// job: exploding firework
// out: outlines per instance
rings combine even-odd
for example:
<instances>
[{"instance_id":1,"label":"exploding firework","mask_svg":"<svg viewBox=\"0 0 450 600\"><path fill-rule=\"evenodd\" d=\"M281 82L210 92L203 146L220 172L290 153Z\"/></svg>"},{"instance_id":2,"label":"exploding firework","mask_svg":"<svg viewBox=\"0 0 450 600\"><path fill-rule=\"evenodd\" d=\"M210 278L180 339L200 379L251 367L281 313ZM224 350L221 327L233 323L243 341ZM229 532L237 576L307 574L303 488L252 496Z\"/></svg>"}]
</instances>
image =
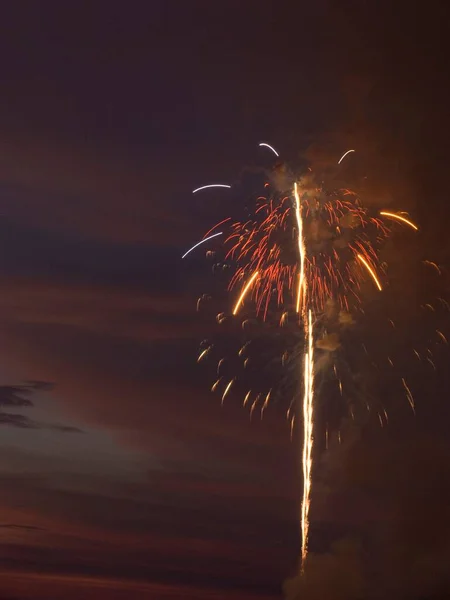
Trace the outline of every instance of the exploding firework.
<instances>
[{"instance_id":1,"label":"exploding firework","mask_svg":"<svg viewBox=\"0 0 450 600\"><path fill-rule=\"evenodd\" d=\"M301 506L302 566L308 554L309 514L312 483L313 450L317 409L314 390L333 388L340 398L347 396L346 408L354 419L357 399L370 411L370 394L357 392L355 361L369 354L364 342L358 343L363 350L356 358L351 354L355 344L355 321L367 319L363 300L370 285L376 295L383 290L387 267L380 258L381 249L392 233L391 227L403 227L417 231L418 227L404 212L376 211L367 206L359 195L348 188L328 188L311 169L295 174L278 161L270 173L264 172L263 191L246 204L247 215L242 219L225 218L205 233L204 237L184 254L183 258L204 243L210 243L207 255L215 258L213 271L226 278L230 301L230 311L217 314L218 334L203 344L197 361L212 361L215 365L216 377L211 390L221 392L222 403L230 394L242 394L244 407L249 410L250 419L258 410L261 418L269 404L285 404L291 437L297 423L302 423L301 460L303 475L303 496ZM415 410L414 397L405 377L400 377L400 384L411 408ZM376 413L382 426L388 423L388 415L384 406L377 404ZM264 142L259 145L270 151L277 159L280 154L270 145ZM213 187L231 187L223 183L196 188L195 192ZM432 358L413 349L419 360ZM336 164L340 164L354 149L344 153ZM326 443L328 448L329 427L327 418ZM434 262L425 261L433 268L440 269ZM446 343L445 335L438 331L439 338ZM389 366L394 367L393 359L388 356ZM204 295L197 303L203 305Z\"/></svg>"}]
</instances>

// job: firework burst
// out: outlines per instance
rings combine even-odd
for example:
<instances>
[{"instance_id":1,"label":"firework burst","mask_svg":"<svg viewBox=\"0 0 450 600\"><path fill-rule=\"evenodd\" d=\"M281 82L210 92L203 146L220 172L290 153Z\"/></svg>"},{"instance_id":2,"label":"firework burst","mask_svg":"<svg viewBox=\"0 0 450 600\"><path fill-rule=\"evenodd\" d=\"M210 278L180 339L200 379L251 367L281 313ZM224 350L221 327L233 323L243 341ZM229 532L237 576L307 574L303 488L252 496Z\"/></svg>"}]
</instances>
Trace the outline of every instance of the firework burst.
<instances>
[{"instance_id":1,"label":"firework burst","mask_svg":"<svg viewBox=\"0 0 450 600\"><path fill-rule=\"evenodd\" d=\"M302 423L301 460L303 475L303 495L301 509L302 561L303 566L308 553L309 513L313 468L314 419L317 411L314 389L320 391L317 379L321 374L320 386L333 385L341 397L345 396L352 373L351 361L346 361L346 344L356 319L364 318L363 290L371 285L377 294L383 289L387 269L380 259L380 251L392 232L390 225L417 230L417 226L404 212L372 211L355 192L348 188L328 189L310 169L294 176L282 163L277 163L262 186L263 192L254 198L245 219L236 220L228 216L209 230L182 258L204 243L214 244L216 261L213 269L230 273L226 287L231 296L230 312L221 312L216 316L220 332L214 338L203 343L197 360L215 363L216 377L211 390L221 392L222 403L230 394L242 394L242 403L252 418L256 411L262 416L270 403L286 403L286 415L292 436L296 422ZM401 377L401 384L411 409L415 409L413 394L405 379ZM377 413L382 426L388 422L387 409L378 407ZM259 145L279 157L276 149L264 142ZM354 404L349 401L347 407L353 418L355 410ZM364 394L364 407L370 409L368 395ZM355 150L343 153L338 165ZM214 185L198 187L194 192L206 189ZM326 445L330 432L326 426Z\"/></svg>"}]
</instances>

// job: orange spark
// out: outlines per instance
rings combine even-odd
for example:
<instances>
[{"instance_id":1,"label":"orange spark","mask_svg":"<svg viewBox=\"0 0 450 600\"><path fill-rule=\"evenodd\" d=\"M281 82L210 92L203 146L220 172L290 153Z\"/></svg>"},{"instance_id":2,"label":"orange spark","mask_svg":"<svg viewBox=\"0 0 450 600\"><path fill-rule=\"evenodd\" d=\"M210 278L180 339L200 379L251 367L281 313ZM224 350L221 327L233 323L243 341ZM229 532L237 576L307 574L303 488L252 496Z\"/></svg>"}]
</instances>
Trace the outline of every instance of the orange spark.
<instances>
[{"instance_id":1,"label":"orange spark","mask_svg":"<svg viewBox=\"0 0 450 600\"><path fill-rule=\"evenodd\" d=\"M236 315L249 289L256 278L258 274L258 271L255 271L249 280L244 287L234 307L232 314Z\"/></svg>"},{"instance_id":2,"label":"orange spark","mask_svg":"<svg viewBox=\"0 0 450 600\"><path fill-rule=\"evenodd\" d=\"M367 261L362 255L358 253L357 257L363 264L364 265L371 276L376 285L380 292L381 290L382 292L382 287L377 276L375 272L368 262Z\"/></svg>"},{"instance_id":3,"label":"orange spark","mask_svg":"<svg viewBox=\"0 0 450 600\"><path fill-rule=\"evenodd\" d=\"M406 218L396 213L388 212L390 211L382 211L381 210L380 215L396 220L400 221L406 224L418 232L418 228L413 222Z\"/></svg>"}]
</instances>

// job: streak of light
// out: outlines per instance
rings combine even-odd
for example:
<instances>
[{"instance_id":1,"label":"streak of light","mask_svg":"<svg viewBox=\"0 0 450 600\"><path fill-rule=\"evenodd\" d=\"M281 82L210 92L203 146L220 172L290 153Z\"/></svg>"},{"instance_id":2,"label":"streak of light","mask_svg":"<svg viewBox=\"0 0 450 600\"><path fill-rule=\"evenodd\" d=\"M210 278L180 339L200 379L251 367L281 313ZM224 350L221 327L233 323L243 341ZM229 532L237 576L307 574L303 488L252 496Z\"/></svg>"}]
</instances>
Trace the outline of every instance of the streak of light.
<instances>
[{"instance_id":1,"label":"streak of light","mask_svg":"<svg viewBox=\"0 0 450 600\"><path fill-rule=\"evenodd\" d=\"M447 339L446 338L443 333L439 330L436 330L436 332L440 337L443 341L444 343L448 345Z\"/></svg>"},{"instance_id":2,"label":"streak of light","mask_svg":"<svg viewBox=\"0 0 450 600\"><path fill-rule=\"evenodd\" d=\"M266 396L266 397L261 409L261 419L263 418L263 414L269 403L272 390L273 389L270 389Z\"/></svg>"},{"instance_id":3,"label":"streak of light","mask_svg":"<svg viewBox=\"0 0 450 600\"><path fill-rule=\"evenodd\" d=\"M231 217L228 217L216 224L209 230L204 234L203 238L206 238L210 233L216 229L221 225L231 220Z\"/></svg>"},{"instance_id":4,"label":"streak of light","mask_svg":"<svg viewBox=\"0 0 450 600\"><path fill-rule=\"evenodd\" d=\"M305 256L306 254L303 233L303 222L301 214L300 203L298 192L297 184L295 181L294 186L295 211L298 230L298 234L297 238L299 255L300 267L297 295L296 308L296 312L300 313L301 308L302 294L305 295L306 289L305 272Z\"/></svg>"},{"instance_id":5,"label":"streak of light","mask_svg":"<svg viewBox=\"0 0 450 600\"><path fill-rule=\"evenodd\" d=\"M256 278L258 274L258 271L255 271L244 287L234 307L232 314L236 315L240 307L240 306L244 299L249 289Z\"/></svg>"},{"instance_id":6,"label":"streak of light","mask_svg":"<svg viewBox=\"0 0 450 600\"><path fill-rule=\"evenodd\" d=\"M231 188L231 185L225 184L207 184L209 185L202 186L193 190L192 193L196 193L202 190L212 188Z\"/></svg>"},{"instance_id":7,"label":"streak of light","mask_svg":"<svg viewBox=\"0 0 450 600\"><path fill-rule=\"evenodd\" d=\"M380 211L380 215L396 220L400 221L406 224L418 232L418 228L413 222L406 218L396 213L394 213L387 211Z\"/></svg>"},{"instance_id":8,"label":"streak of light","mask_svg":"<svg viewBox=\"0 0 450 600\"><path fill-rule=\"evenodd\" d=\"M427 260L425 260L421 262L425 263L423 264L429 265L437 271L440 276L441 274L441 270L439 266L435 262Z\"/></svg>"},{"instance_id":9,"label":"streak of light","mask_svg":"<svg viewBox=\"0 0 450 600\"><path fill-rule=\"evenodd\" d=\"M200 354L197 360L198 363L209 353L212 347L213 346L209 346L209 347L203 350Z\"/></svg>"},{"instance_id":10,"label":"streak of light","mask_svg":"<svg viewBox=\"0 0 450 600\"><path fill-rule=\"evenodd\" d=\"M238 356L241 357L250 343L250 341L248 341L241 347L238 353Z\"/></svg>"},{"instance_id":11,"label":"streak of light","mask_svg":"<svg viewBox=\"0 0 450 600\"><path fill-rule=\"evenodd\" d=\"M222 396L221 404L222 403L223 405L223 403L235 380L236 379L232 379L227 385Z\"/></svg>"},{"instance_id":12,"label":"streak of light","mask_svg":"<svg viewBox=\"0 0 450 600\"><path fill-rule=\"evenodd\" d=\"M376 285L380 292L381 290L382 292L382 287L375 272L364 257L360 254L357 254L357 258L362 262L371 276Z\"/></svg>"},{"instance_id":13,"label":"streak of light","mask_svg":"<svg viewBox=\"0 0 450 600\"><path fill-rule=\"evenodd\" d=\"M414 414L415 414L415 402L411 391L406 382L404 378L402 378L402 383L405 389L407 398L411 408Z\"/></svg>"},{"instance_id":14,"label":"streak of light","mask_svg":"<svg viewBox=\"0 0 450 600\"><path fill-rule=\"evenodd\" d=\"M279 157L279 153L270 145L267 143L263 142L259 144L259 147L266 147L270 149L277 157Z\"/></svg>"},{"instance_id":15,"label":"streak of light","mask_svg":"<svg viewBox=\"0 0 450 600\"><path fill-rule=\"evenodd\" d=\"M286 324L288 316L288 314L286 311L282 313L280 320L280 326L284 326Z\"/></svg>"},{"instance_id":16,"label":"streak of light","mask_svg":"<svg viewBox=\"0 0 450 600\"><path fill-rule=\"evenodd\" d=\"M328 424L326 427L325 438L325 439L326 445L325 443L326 450L328 450L329 440L329 435Z\"/></svg>"},{"instance_id":17,"label":"streak of light","mask_svg":"<svg viewBox=\"0 0 450 600\"><path fill-rule=\"evenodd\" d=\"M356 152L355 151L354 149L350 149L344 153L341 157L338 162L338 164L341 164L342 160L350 153Z\"/></svg>"},{"instance_id":18,"label":"streak of light","mask_svg":"<svg viewBox=\"0 0 450 600\"><path fill-rule=\"evenodd\" d=\"M307 352L305 353L304 368L304 387L303 410L303 457L302 461L303 469L303 492L301 522L302 536L302 565L304 565L308 550L309 516L311 486L312 482L311 476L312 466L313 428L314 371L313 336L312 314L311 310L308 311L307 334Z\"/></svg>"},{"instance_id":19,"label":"streak of light","mask_svg":"<svg viewBox=\"0 0 450 600\"><path fill-rule=\"evenodd\" d=\"M414 353L420 362L421 359L420 354L414 349L413 350Z\"/></svg>"},{"instance_id":20,"label":"streak of light","mask_svg":"<svg viewBox=\"0 0 450 600\"><path fill-rule=\"evenodd\" d=\"M223 232L219 232L203 239L190 248L182 257L182 259L183 259L191 252L200 245L207 241L220 235L222 235Z\"/></svg>"},{"instance_id":21,"label":"streak of light","mask_svg":"<svg viewBox=\"0 0 450 600\"><path fill-rule=\"evenodd\" d=\"M251 394L251 390L249 390L244 398L243 403L243 407L245 407L249 400Z\"/></svg>"},{"instance_id":22,"label":"streak of light","mask_svg":"<svg viewBox=\"0 0 450 600\"><path fill-rule=\"evenodd\" d=\"M260 394L258 394L251 406L250 411L250 421L252 418L252 416L255 408L260 397Z\"/></svg>"},{"instance_id":23,"label":"streak of light","mask_svg":"<svg viewBox=\"0 0 450 600\"><path fill-rule=\"evenodd\" d=\"M215 392L219 384L223 378L224 377L219 377L213 385L211 389L211 392Z\"/></svg>"},{"instance_id":24,"label":"streak of light","mask_svg":"<svg viewBox=\"0 0 450 600\"><path fill-rule=\"evenodd\" d=\"M219 375L221 365L224 363L225 359L226 358L222 358L218 361L217 370L217 375Z\"/></svg>"}]
</instances>

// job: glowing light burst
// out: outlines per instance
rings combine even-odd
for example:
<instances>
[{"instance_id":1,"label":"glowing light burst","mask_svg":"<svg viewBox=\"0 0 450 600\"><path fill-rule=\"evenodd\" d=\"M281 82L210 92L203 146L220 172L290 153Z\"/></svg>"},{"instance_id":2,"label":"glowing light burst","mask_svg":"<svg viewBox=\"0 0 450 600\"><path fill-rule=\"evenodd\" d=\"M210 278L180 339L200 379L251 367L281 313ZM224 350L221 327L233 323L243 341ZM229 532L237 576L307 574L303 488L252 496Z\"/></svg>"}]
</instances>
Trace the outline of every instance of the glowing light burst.
<instances>
[{"instance_id":1,"label":"glowing light burst","mask_svg":"<svg viewBox=\"0 0 450 600\"><path fill-rule=\"evenodd\" d=\"M197 360L202 363L214 362L213 393L220 387L222 400L242 393L242 404L252 418L256 411L262 417L272 404L289 402L286 413L291 435L301 423L301 460L303 475L303 494L301 506L302 567L307 559L311 497L316 413L315 380L327 378L334 384L340 403L349 386L337 367L338 359L346 350L342 338L364 311L363 302L367 287L362 285L369 275L378 290L382 291L386 270L378 257L384 242L392 233L385 220L398 221L417 231L418 226L400 213L387 211L375 212L365 205L360 197L350 189L327 189L321 182L323 178L307 172L298 176L285 169L280 174L278 161L272 171L264 173L264 192L246 204L246 217L240 221L228 216L212 227L201 240L186 252L183 257L209 239L224 236L212 271L226 278L229 293L239 292L230 313L218 312L217 326L227 333L223 343L205 341ZM413 394L403 377L401 388L411 408L415 409ZM389 423L386 410L382 406L377 413L381 425ZM195 189L194 193L212 187L232 187L224 184L212 184ZM250 295L252 300L249 310L241 311L244 302ZM262 141L259 146L269 148L277 158L279 152ZM441 345L448 340L436 329ZM328 422L326 432L326 448L330 447ZM338 164L355 149L350 149L339 159ZM389 368L394 369L394 362L388 357ZM424 260L439 272L436 264ZM346 408L353 418L353 406ZM364 396L364 407L370 408ZM330 373L324 375L325 365Z\"/></svg>"}]
</instances>

